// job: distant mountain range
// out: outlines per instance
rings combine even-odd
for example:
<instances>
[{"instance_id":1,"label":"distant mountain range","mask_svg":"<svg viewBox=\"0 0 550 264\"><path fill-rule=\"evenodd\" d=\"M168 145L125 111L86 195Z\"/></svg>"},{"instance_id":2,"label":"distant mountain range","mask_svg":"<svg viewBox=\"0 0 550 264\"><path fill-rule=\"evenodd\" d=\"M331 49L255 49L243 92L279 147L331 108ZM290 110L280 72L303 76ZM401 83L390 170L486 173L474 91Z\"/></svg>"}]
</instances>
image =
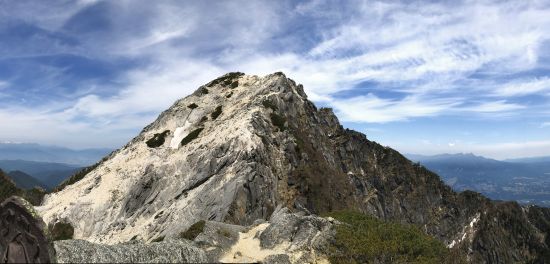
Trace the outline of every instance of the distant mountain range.
<instances>
[{"instance_id":1,"label":"distant mountain range","mask_svg":"<svg viewBox=\"0 0 550 264\"><path fill-rule=\"evenodd\" d=\"M93 164L111 152L112 149L101 148L95 149L88 149L76 150L62 147L52 146L47 146L31 143L0 143L0 160L19 160L43 162L54 163L74 164L81 166L87 166Z\"/></svg>"},{"instance_id":2,"label":"distant mountain range","mask_svg":"<svg viewBox=\"0 0 550 264\"><path fill-rule=\"evenodd\" d=\"M484 194L493 199L506 200L515 200L521 203L528 204L535 204L545 206L550 206L550 157L542 157L515 159L500 161L470 154L445 154L430 156L411 154L405 155L413 161L418 162L441 176L445 182L458 191L467 190L473 190Z\"/></svg>"},{"instance_id":3,"label":"distant mountain range","mask_svg":"<svg viewBox=\"0 0 550 264\"><path fill-rule=\"evenodd\" d=\"M0 169L6 172L7 176L13 180L17 187L24 189L29 189L38 186L48 190L52 189L58 185L63 181L81 169L81 166L58 163L39 162L19 160L0 160Z\"/></svg>"},{"instance_id":4,"label":"distant mountain range","mask_svg":"<svg viewBox=\"0 0 550 264\"><path fill-rule=\"evenodd\" d=\"M48 189L48 188L45 184L33 177L21 171L15 170L17 171L12 171L7 174L8 177L13 180L13 181L17 187L23 189L27 190L32 188L39 187L43 189Z\"/></svg>"},{"instance_id":5,"label":"distant mountain range","mask_svg":"<svg viewBox=\"0 0 550 264\"><path fill-rule=\"evenodd\" d=\"M0 168L5 172L5 176L11 178L17 187L23 189L27 190L37 186L49 190L55 187L82 168L93 164L97 162L113 150L104 148L98 149L91 149L75 150L67 148L54 146L47 146L31 143L0 143Z\"/></svg>"}]
</instances>

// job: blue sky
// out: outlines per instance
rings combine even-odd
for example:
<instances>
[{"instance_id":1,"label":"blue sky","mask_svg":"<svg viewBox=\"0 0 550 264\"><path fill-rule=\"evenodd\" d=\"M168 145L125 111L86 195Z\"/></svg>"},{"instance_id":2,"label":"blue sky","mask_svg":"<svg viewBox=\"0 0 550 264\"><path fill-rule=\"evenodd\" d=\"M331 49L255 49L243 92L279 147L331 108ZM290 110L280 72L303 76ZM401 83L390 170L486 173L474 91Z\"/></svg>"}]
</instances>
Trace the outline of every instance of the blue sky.
<instances>
[{"instance_id":1,"label":"blue sky","mask_svg":"<svg viewBox=\"0 0 550 264\"><path fill-rule=\"evenodd\" d=\"M78 148L91 147L120 147L177 99L186 96L199 86L224 73L234 71L260 75L281 71L304 86L309 96L317 105L333 107L344 126L366 133L370 139L408 153L426 154L468 152L500 159L517 157L550 155L550 1L337 1L323 0L301 1L99 1L95 0L55 1L0 0L0 141L29 142Z\"/></svg>"}]
</instances>

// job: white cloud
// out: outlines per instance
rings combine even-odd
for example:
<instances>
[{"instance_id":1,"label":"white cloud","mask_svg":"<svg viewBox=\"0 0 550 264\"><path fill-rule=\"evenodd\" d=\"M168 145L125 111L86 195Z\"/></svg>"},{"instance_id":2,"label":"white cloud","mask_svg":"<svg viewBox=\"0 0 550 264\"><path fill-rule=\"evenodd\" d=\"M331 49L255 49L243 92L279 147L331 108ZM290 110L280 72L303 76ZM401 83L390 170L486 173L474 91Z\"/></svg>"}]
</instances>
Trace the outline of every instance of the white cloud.
<instances>
[{"instance_id":1,"label":"white cloud","mask_svg":"<svg viewBox=\"0 0 550 264\"><path fill-rule=\"evenodd\" d=\"M541 78L537 78L522 80L516 80L498 87L494 92L495 95L500 96L508 96L506 97L534 94L542 92L546 92L546 94L550 94L550 78L546 77Z\"/></svg>"},{"instance_id":2,"label":"white cloud","mask_svg":"<svg viewBox=\"0 0 550 264\"><path fill-rule=\"evenodd\" d=\"M508 103L504 100L501 100L497 101L486 102L470 107L466 107L462 109L466 111L467 111L483 113L491 113L508 112L525 108L525 106L517 104L512 103Z\"/></svg>"},{"instance_id":3,"label":"white cloud","mask_svg":"<svg viewBox=\"0 0 550 264\"><path fill-rule=\"evenodd\" d=\"M7 88L10 84L9 82L0 80L0 90Z\"/></svg>"},{"instance_id":4,"label":"white cloud","mask_svg":"<svg viewBox=\"0 0 550 264\"><path fill-rule=\"evenodd\" d=\"M365 96L359 96L348 99L341 99L331 102L340 118L344 121L355 122L369 122L382 123L396 121L407 120L408 118L437 115L459 104L449 100L432 100L429 104L417 97L409 96L401 100L382 99L371 94Z\"/></svg>"}]
</instances>

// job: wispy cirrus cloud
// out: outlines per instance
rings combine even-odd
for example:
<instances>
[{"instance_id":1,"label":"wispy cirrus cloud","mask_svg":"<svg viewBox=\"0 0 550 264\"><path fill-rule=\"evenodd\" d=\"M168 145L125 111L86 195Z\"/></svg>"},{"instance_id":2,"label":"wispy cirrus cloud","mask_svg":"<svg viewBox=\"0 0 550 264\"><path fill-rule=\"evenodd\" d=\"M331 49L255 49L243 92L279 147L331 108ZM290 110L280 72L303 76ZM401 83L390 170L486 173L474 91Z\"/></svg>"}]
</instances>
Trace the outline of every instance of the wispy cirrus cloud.
<instances>
[{"instance_id":1,"label":"wispy cirrus cloud","mask_svg":"<svg viewBox=\"0 0 550 264\"><path fill-rule=\"evenodd\" d=\"M303 84L311 99L321 104L334 107L341 120L362 124L388 124L431 118L508 118L512 124L524 115L541 119L549 111L550 19L550 5L545 1L423 1L417 2L352 0L344 3L326 0L300 1L200 1L196 2L150 1L117 1L84 0L75 2L53 1L46 3L27 1L8 2L0 7L0 37L0 80L8 80L10 85L1 90L0 122L13 121L13 127L28 128L16 123L11 114L23 108L26 116L45 118L44 111L60 117L55 120L58 127L70 127L75 120L83 126L72 129L75 139L90 133L89 127L116 122L120 127L105 125L104 129L114 129L129 138L154 116L179 98L188 94L199 85L225 72L238 70L253 74L264 74L281 71ZM49 143L65 144L65 138L51 134L40 139ZM0 139L19 140L14 128L12 133L0 132ZM113 140L98 139L88 145L112 144ZM16 116L32 125L33 119Z\"/></svg>"}]
</instances>

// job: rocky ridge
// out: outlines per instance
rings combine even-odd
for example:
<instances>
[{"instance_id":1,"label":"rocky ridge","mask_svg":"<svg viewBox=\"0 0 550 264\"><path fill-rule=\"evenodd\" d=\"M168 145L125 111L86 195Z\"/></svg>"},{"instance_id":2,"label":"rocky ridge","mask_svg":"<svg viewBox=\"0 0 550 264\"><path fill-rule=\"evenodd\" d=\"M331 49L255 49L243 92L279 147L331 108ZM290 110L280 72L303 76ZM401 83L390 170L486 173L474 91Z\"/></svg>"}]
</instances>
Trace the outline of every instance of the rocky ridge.
<instances>
[{"instance_id":1,"label":"rocky ridge","mask_svg":"<svg viewBox=\"0 0 550 264\"><path fill-rule=\"evenodd\" d=\"M74 225L76 238L98 243L117 244L135 240L149 242L162 238L174 238L198 221L207 220L248 226L258 219L269 219L277 206L316 214L343 209L354 209L383 219L416 225L454 249L468 255L469 260L476 263L524 262L543 263L549 255L550 210L538 207L522 207L514 203L493 202L474 192L455 193L435 174L420 165L411 162L396 151L368 140L365 135L342 127L330 108L317 109L307 98L302 87L280 72L262 77L231 73L202 86L191 95L178 101L123 148L115 152L73 184L47 196L39 210L47 223L65 221Z\"/></svg>"}]
</instances>

